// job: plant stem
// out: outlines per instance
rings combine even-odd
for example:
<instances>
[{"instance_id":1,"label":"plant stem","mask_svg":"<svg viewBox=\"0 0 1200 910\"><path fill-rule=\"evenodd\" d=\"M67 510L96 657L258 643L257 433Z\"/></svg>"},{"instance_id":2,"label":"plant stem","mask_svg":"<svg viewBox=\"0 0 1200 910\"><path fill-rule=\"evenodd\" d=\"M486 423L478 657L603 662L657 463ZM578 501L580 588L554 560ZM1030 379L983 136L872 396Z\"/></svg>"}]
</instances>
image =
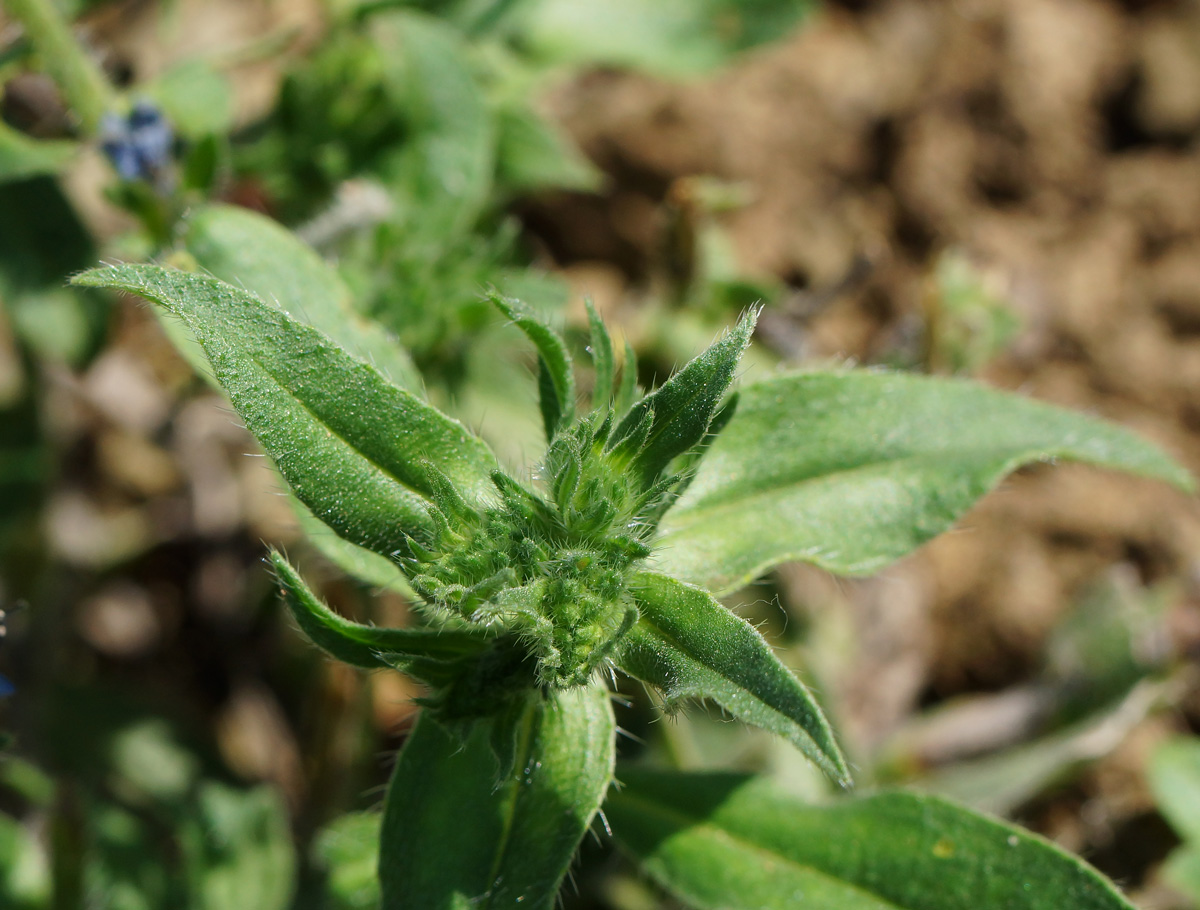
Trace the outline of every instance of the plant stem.
<instances>
[{"instance_id":1,"label":"plant stem","mask_svg":"<svg viewBox=\"0 0 1200 910\"><path fill-rule=\"evenodd\" d=\"M95 134L103 114L112 108L112 90L101 70L75 38L70 25L51 0L6 0L6 8L24 27L27 36L39 55L46 70L58 84L68 103L79 118L83 131L90 135Z\"/></svg>"}]
</instances>

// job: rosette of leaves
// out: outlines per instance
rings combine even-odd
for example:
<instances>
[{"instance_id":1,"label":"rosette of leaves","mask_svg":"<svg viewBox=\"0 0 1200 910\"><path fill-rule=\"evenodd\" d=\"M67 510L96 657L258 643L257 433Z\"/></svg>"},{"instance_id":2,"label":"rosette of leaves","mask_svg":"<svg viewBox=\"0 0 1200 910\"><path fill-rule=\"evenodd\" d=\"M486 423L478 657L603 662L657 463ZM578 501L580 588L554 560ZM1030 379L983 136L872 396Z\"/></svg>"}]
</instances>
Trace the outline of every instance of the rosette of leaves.
<instances>
[{"instance_id":1,"label":"rosette of leaves","mask_svg":"<svg viewBox=\"0 0 1200 910\"><path fill-rule=\"evenodd\" d=\"M309 307L259 284L257 294L204 275L136 264L89 271L76 284L117 288L150 299L187 324L239 413L304 505L347 544L395 562L417 596L420 622L411 628L379 628L350 622L323 605L279 552L270 555L287 603L302 629L333 657L366 669L399 669L429 686L424 710L399 756L383 808L378 866L383 908L552 907L575 850L614 782L614 721L604 680L615 670L637 678L672 702L709 699L737 718L785 737L843 787L849 770L817 702L757 631L716 599L784 560L805 559L846 574L871 572L943 531L1009 471L1028 462L1066 457L1191 486L1189 477L1158 450L1119 428L965 382L858 371L783 373L730 392L756 317L753 312L655 391L640 396L630 350L620 371L609 335L591 312L592 406L580 411L571 355L559 335L516 301L493 295L494 304L537 348L541 417L548 445L530 478L506 473L483 441L303 318ZM768 792L763 783L732 775L694 775L629 768L605 808L615 837L658 882L696 907L1130 907L1116 889L1091 868L1034 836L938 799L897 792L812 807Z\"/></svg>"}]
</instances>

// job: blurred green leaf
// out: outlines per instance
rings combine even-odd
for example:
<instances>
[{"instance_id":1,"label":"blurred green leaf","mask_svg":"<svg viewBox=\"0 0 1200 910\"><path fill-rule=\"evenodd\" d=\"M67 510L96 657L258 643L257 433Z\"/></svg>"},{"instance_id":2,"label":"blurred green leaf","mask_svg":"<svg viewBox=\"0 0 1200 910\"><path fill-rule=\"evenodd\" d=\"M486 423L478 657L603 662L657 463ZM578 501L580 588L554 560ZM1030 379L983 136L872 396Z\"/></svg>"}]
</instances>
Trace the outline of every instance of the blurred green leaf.
<instances>
[{"instance_id":1,"label":"blurred green leaf","mask_svg":"<svg viewBox=\"0 0 1200 910\"><path fill-rule=\"evenodd\" d=\"M1200 903L1200 849L1190 846L1185 846L1174 851L1168 858L1164 866L1162 874L1166 881L1195 902Z\"/></svg>"},{"instance_id":2,"label":"blurred green leaf","mask_svg":"<svg viewBox=\"0 0 1200 910\"><path fill-rule=\"evenodd\" d=\"M730 774L687 774L622 767L618 775L623 784L604 806L615 836L654 879L698 910L763 910L798 907L834 910L979 910L1064 910L1132 910L1132 906L1099 872L1040 837L937 798L894 791L815 807L787 796L763 781Z\"/></svg>"},{"instance_id":3,"label":"blurred green leaf","mask_svg":"<svg viewBox=\"0 0 1200 910\"><path fill-rule=\"evenodd\" d=\"M777 377L742 387L734 416L707 452L694 482L664 517L653 568L719 592L730 592L783 560L804 560L838 573L858 575L874 572L948 529L973 503L1017 467L1037 461L1076 460L1165 480L1187 491L1195 487L1189 474L1158 449L1129 431L1086 416L965 381L863 371L802 373Z\"/></svg>"},{"instance_id":4,"label":"blurred green leaf","mask_svg":"<svg viewBox=\"0 0 1200 910\"><path fill-rule=\"evenodd\" d=\"M1006 301L989 287L984 275L963 254L951 251L940 255L935 266L936 295L929 312L930 362L933 367L954 373L973 374L1002 352L1013 340L1021 326L1016 314Z\"/></svg>"},{"instance_id":5,"label":"blurred green leaf","mask_svg":"<svg viewBox=\"0 0 1200 910\"><path fill-rule=\"evenodd\" d=\"M370 33L381 51L385 85L407 124L407 137L383 171L388 184L401 195L402 214L418 225L423 232L438 237L458 236L473 226L491 195L495 161L496 126L457 32L445 23L426 16L402 11L389 11L370 18Z\"/></svg>"},{"instance_id":6,"label":"blurred green leaf","mask_svg":"<svg viewBox=\"0 0 1200 910\"><path fill-rule=\"evenodd\" d=\"M59 140L40 140L27 136L0 120L0 183L44 175L58 174L74 156L80 147L75 142Z\"/></svg>"},{"instance_id":7,"label":"blurred green leaf","mask_svg":"<svg viewBox=\"0 0 1200 910\"><path fill-rule=\"evenodd\" d=\"M126 726L115 732L108 743L108 760L115 790L126 797L135 791L140 800L150 799L166 803L182 801L188 794L200 771L200 762L192 752L180 745L169 725L160 718L150 718Z\"/></svg>"},{"instance_id":8,"label":"blurred green leaf","mask_svg":"<svg viewBox=\"0 0 1200 910\"><path fill-rule=\"evenodd\" d=\"M205 782L197 795L195 826L182 834L183 855L196 907L200 910L227 910L234 907L252 907L256 910L285 910L289 905L294 884L296 861L288 817L280 795L268 786L250 790L238 789L214 782Z\"/></svg>"},{"instance_id":9,"label":"blurred green leaf","mask_svg":"<svg viewBox=\"0 0 1200 910\"><path fill-rule=\"evenodd\" d=\"M520 193L554 190L594 192L599 189L602 178L600 171L585 158L549 121L522 104L506 104L497 110L497 179L507 189Z\"/></svg>"},{"instance_id":10,"label":"blurred green leaf","mask_svg":"<svg viewBox=\"0 0 1200 910\"><path fill-rule=\"evenodd\" d=\"M979 810L1002 814L1010 813L1056 784L1068 780L1081 766L1104 757L1120 744L1137 724L1143 721L1163 696L1161 684L1148 681L1131 690L1123 699L1064 729L998 753L955 763L933 772L912 782L918 789L964 802Z\"/></svg>"},{"instance_id":11,"label":"blurred green leaf","mask_svg":"<svg viewBox=\"0 0 1200 910\"><path fill-rule=\"evenodd\" d=\"M60 287L65 276L95 260L95 248L88 231L56 182L47 176L0 184L0 274L8 287L24 291Z\"/></svg>"},{"instance_id":12,"label":"blurred green leaf","mask_svg":"<svg viewBox=\"0 0 1200 910\"><path fill-rule=\"evenodd\" d=\"M229 79L211 64L198 58L177 63L139 89L156 102L179 135L190 140L197 140L210 135L224 135L232 129L234 113L234 94Z\"/></svg>"},{"instance_id":13,"label":"blurred green leaf","mask_svg":"<svg viewBox=\"0 0 1200 910\"><path fill-rule=\"evenodd\" d=\"M385 87L382 58L377 46L356 28L335 26L313 53L297 61L284 80L276 107L256 141L235 147L235 169L262 185L282 219L290 223L310 217L328 202L336 189L345 179L378 171L383 159L405 138L406 130L403 114Z\"/></svg>"},{"instance_id":14,"label":"blurred green leaf","mask_svg":"<svg viewBox=\"0 0 1200 910\"><path fill-rule=\"evenodd\" d=\"M119 805L91 799L86 805L86 814L81 820L84 830L76 833L83 836L83 869L84 905L101 906L115 910L156 910L186 900L186 887L172 855L173 842L158 829L147 824L139 816ZM56 852L59 858L71 851L70 847L60 839ZM67 855L66 862L77 859Z\"/></svg>"},{"instance_id":15,"label":"blurred green leaf","mask_svg":"<svg viewBox=\"0 0 1200 910\"><path fill-rule=\"evenodd\" d=\"M330 910L379 910L381 899L378 871L379 845L382 817L379 812L360 812L345 815L337 819L320 832L314 843L314 855L327 874L327 891Z\"/></svg>"},{"instance_id":16,"label":"blurred green leaf","mask_svg":"<svg viewBox=\"0 0 1200 910\"><path fill-rule=\"evenodd\" d=\"M810 0L665 0L650 4L641 0L609 0L605 2L570 0L545 0L534 7L525 25L524 40L536 55L570 64L624 66L670 76L699 75L727 62L738 52L761 43L782 38L803 21L816 5Z\"/></svg>"},{"instance_id":17,"label":"blurred green leaf","mask_svg":"<svg viewBox=\"0 0 1200 910\"><path fill-rule=\"evenodd\" d=\"M1180 737L1164 743L1154 752L1149 769L1149 782L1160 810L1183 839L1200 848L1200 737Z\"/></svg>"},{"instance_id":18,"label":"blurred green leaf","mask_svg":"<svg viewBox=\"0 0 1200 910\"><path fill-rule=\"evenodd\" d=\"M15 819L0 812L0 905L11 910L42 910L50 905L51 893L50 865L44 849L32 832Z\"/></svg>"},{"instance_id":19,"label":"blurred green leaf","mask_svg":"<svg viewBox=\"0 0 1200 910\"><path fill-rule=\"evenodd\" d=\"M22 294L11 301L10 310L13 330L21 340L40 356L51 360L72 364L80 363L93 342L94 321L85 310L90 302L62 286Z\"/></svg>"}]
</instances>

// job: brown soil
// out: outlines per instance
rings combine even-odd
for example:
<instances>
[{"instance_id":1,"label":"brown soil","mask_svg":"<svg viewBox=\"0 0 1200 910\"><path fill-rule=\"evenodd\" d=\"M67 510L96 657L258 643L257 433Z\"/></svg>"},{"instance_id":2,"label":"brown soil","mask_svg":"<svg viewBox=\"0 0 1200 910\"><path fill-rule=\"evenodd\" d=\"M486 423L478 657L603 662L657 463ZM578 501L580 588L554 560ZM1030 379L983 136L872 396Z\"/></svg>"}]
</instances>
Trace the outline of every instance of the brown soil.
<instances>
[{"instance_id":1,"label":"brown soil","mask_svg":"<svg viewBox=\"0 0 1200 910\"><path fill-rule=\"evenodd\" d=\"M957 248L1002 282L1024 328L1008 352L984 372L990 382L1126 422L1200 470L1200 7L1189 3L1116 4L1091 0L975 0L951 3L896 1L853 12L833 7L800 34L700 84L680 85L629 74L598 72L580 80L555 99L560 118L613 182L604 199L543 201L529 219L561 263L595 281L598 260L619 271L632 288L651 286L668 268L660 254L673 186L689 175L711 175L748 186L751 202L722 220L748 273L781 277L799 294L832 299L800 324L794 354L873 361L887 356L922 310L935 258L947 248ZM1079 468L1028 471L974 511L961 531L938 541L896 571L923 577L922 619L906 608L904 623L927 622L934 640L900 700L887 681L895 721L919 695L1001 687L1031 671L1047 633L1081 586L1113 562L1133 561L1145 581L1194 572L1200 549L1200 513L1192 501L1159 486ZM864 258L871 266L862 280L846 281Z\"/></svg>"}]
</instances>

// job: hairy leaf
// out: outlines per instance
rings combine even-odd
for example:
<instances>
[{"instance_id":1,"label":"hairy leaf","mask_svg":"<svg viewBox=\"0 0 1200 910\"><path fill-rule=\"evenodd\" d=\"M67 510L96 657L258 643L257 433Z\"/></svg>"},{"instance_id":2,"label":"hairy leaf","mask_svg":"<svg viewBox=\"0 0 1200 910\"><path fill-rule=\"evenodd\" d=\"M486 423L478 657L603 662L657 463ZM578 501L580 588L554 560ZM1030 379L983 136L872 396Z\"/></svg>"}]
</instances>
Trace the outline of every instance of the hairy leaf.
<instances>
[{"instance_id":1,"label":"hairy leaf","mask_svg":"<svg viewBox=\"0 0 1200 910\"><path fill-rule=\"evenodd\" d=\"M151 299L178 315L198 338L235 407L305 506L347 540L386 555L407 549L409 535L423 533L430 525L424 496L430 495L427 464L430 460L472 501L479 502L493 490L489 475L496 462L486 445L457 423L386 380L375 368L349 355L318 330L297 321L252 294L209 277L150 266L120 266L90 271L74 279L77 285L118 288Z\"/></svg>"},{"instance_id":2,"label":"hairy leaf","mask_svg":"<svg viewBox=\"0 0 1200 910\"><path fill-rule=\"evenodd\" d=\"M722 606L708 592L656 573L640 572L633 577L630 587L642 617L625 638L617 662L623 671L663 691L669 701L690 697L711 699L739 719L786 738L843 786L849 784L849 772L827 721L809 690L780 662L761 635L751 625Z\"/></svg>"},{"instance_id":3,"label":"hairy leaf","mask_svg":"<svg viewBox=\"0 0 1200 910\"><path fill-rule=\"evenodd\" d=\"M604 808L616 837L652 877L698 910L770 910L802 906L814 910L1064 910L1132 910L1132 905L1098 872L1040 837L938 798L896 791L814 807L775 790L764 781L728 774L689 774L621 768L621 784Z\"/></svg>"},{"instance_id":4,"label":"hairy leaf","mask_svg":"<svg viewBox=\"0 0 1200 910\"><path fill-rule=\"evenodd\" d=\"M392 559L354 544L335 533L292 494L288 496L301 530L307 539L318 552L352 578L381 590L390 590L413 602L418 600L398 564Z\"/></svg>"},{"instance_id":5,"label":"hairy leaf","mask_svg":"<svg viewBox=\"0 0 1200 910\"><path fill-rule=\"evenodd\" d=\"M654 568L720 593L731 591L783 560L805 560L842 574L867 574L904 555L945 530L1007 473L1029 462L1069 459L1120 469L1192 488L1191 478L1158 449L1123 428L970 382L863 371L802 373L777 377L741 388L736 413L709 450L692 485L664 518Z\"/></svg>"},{"instance_id":6,"label":"hairy leaf","mask_svg":"<svg viewBox=\"0 0 1200 910\"><path fill-rule=\"evenodd\" d=\"M571 423L575 415L575 387L571 357L562 338L535 313L516 300L492 293L490 299L529 339L537 349L539 357L539 395L545 433L548 442L553 440L559 429Z\"/></svg>"},{"instance_id":7,"label":"hairy leaf","mask_svg":"<svg viewBox=\"0 0 1200 910\"><path fill-rule=\"evenodd\" d=\"M335 613L314 594L295 570L277 550L271 550L270 559L281 586L285 602L300 628L319 647L335 658L354 666L375 669L405 664L419 666L423 661L443 662L480 652L488 645L485 638L455 630L381 628L353 622Z\"/></svg>"},{"instance_id":8,"label":"hairy leaf","mask_svg":"<svg viewBox=\"0 0 1200 910\"><path fill-rule=\"evenodd\" d=\"M385 801L380 860L383 910L482 910L515 906L549 910L577 847L608 788L613 768L614 722L607 693L589 686L555 692L545 701L532 699L515 731L518 736L512 773L497 783L497 760L490 735L491 722L479 722L465 743L446 730L428 711L423 714L401 752Z\"/></svg>"},{"instance_id":9,"label":"hairy leaf","mask_svg":"<svg viewBox=\"0 0 1200 910\"><path fill-rule=\"evenodd\" d=\"M352 305L350 292L336 271L298 237L271 219L247 209L224 205L203 206L187 218L183 239L185 247L202 267L220 280L244 288L266 302L275 304L296 320L314 326L355 356L372 364L392 382L414 393L421 391L421 377L397 339L377 323L358 314Z\"/></svg>"},{"instance_id":10,"label":"hairy leaf","mask_svg":"<svg viewBox=\"0 0 1200 910\"><path fill-rule=\"evenodd\" d=\"M654 392L635 404L614 430L607 447L616 454L630 448L631 462L647 486L675 457L685 452L703 439L726 391L733 379L740 359L750 340L758 313L752 310L728 333L691 361Z\"/></svg>"}]
</instances>

